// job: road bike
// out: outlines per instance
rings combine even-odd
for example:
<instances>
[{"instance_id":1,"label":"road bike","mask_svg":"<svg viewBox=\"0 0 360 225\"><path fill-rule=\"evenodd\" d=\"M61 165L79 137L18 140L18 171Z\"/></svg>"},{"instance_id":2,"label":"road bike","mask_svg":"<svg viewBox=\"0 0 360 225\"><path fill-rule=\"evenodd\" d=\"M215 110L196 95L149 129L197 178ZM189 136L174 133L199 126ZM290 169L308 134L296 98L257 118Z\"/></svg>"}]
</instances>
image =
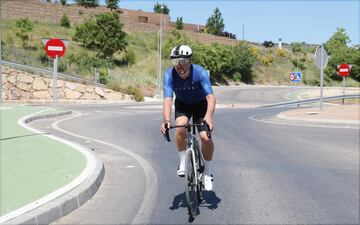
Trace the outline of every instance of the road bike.
<instances>
[{"instance_id":1,"label":"road bike","mask_svg":"<svg viewBox=\"0 0 360 225\"><path fill-rule=\"evenodd\" d=\"M205 167L203 155L200 150L198 141L196 137L196 127L200 126L204 126L208 137L211 138L210 131L208 124L204 120L202 124L191 124L171 126L169 129L166 129L165 136L166 140L170 143L169 131L170 129L178 128L183 128L187 129L187 137L186 144L187 147L185 155L185 190L189 216L195 219L196 216L200 214L199 206L203 199L202 193L203 183L203 174Z\"/></svg>"}]
</instances>

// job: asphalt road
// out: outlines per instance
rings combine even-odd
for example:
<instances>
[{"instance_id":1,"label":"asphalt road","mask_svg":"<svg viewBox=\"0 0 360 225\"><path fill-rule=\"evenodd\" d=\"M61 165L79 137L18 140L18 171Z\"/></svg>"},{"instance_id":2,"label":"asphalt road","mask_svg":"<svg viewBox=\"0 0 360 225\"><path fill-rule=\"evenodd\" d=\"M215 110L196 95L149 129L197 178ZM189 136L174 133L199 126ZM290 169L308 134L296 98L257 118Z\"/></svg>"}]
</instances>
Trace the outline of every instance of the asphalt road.
<instances>
[{"instance_id":1,"label":"asphalt road","mask_svg":"<svg viewBox=\"0 0 360 225\"><path fill-rule=\"evenodd\" d=\"M213 136L216 148L212 167L215 175L215 190L205 194L206 201L200 209L200 214L193 223L198 224L345 224L359 224L359 129L332 128L266 123L272 121L272 116L285 109L279 108L253 108L251 109L217 109L215 116L215 129ZM178 161L174 143L166 143L160 134L159 127L162 118L160 105L152 104L137 104L133 105L78 106L69 108L81 114L73 113L76 117L60 123L59 127L82 136L82 138L71 136L53 129L50 125L54 120L33 122L34 126L93 148L105 162L105 178L93 200L53 224L127 224L131 223L164 224L183 224L188 223L187 209L185 203L184 180L176 176ZM269 101L282 101L275 97ZM262 104L261 98L254 104ZM219 93L219 102L223 101Z\"/></svg>"}]
</instances>

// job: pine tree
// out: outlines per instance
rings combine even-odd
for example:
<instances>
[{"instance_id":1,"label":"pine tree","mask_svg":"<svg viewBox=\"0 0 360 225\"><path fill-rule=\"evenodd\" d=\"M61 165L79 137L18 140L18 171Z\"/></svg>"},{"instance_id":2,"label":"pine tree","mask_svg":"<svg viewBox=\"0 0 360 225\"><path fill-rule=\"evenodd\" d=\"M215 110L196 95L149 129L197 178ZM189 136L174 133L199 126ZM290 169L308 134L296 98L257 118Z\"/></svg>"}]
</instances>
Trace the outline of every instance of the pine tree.
<instances>
[{"instance_id":1,"label":"pine tree","mask_svg":"<svg viewBox=\"0 0 360 225\"><path fill-rule=\"evenodd\" d=\"M153 11L156 13L169 14L170 10L167 6L166 4L161 4L157 2L154 6Z\"/></svg>"},{"instance_id":2,"label":"pine tree","mask_svg":"<svg viewBox=\"0 0 360 225\"><path fill-rule=\"evenodd\" d=\"M208 33L215 35L220 35L223 31L225 26L223 20L222 15L219 9L219 8L216 7L212 16L208 18L206 26Z\"/></svg>"},{"instance_id":3,"label":"pine tree","mask_svg":"<svg viewBox=\"0 0 360 225\"><path fill-rule=\"evenodd\" d=\"M183 28L183 22L182 17L177 17L176 24L176 29L178 30L182 30Z\"/></svg>"},{"instance_id":4,"label":"pine tree","mask_svg":"<svg viewBox=\"0 0 360 225\"><path fill-rule=\"evenodd\" d=\"M106 3L107 7L111 9L111 10L119 8L118 7L119 0L106 0Z\"/></svg>"}]
</instances>

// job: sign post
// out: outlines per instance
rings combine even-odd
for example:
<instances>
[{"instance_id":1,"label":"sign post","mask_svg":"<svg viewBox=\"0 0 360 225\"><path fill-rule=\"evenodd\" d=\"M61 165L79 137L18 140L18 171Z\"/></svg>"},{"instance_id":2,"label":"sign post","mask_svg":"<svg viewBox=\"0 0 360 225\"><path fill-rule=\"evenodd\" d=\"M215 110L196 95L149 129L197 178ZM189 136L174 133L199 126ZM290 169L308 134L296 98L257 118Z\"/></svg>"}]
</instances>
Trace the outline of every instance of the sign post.
<instances>
[{"instance_id":1,"label":"sign post","mask_svg":"<svg viewBox=\"0 0 360 225\"><path fill-rule=\"evenodd\" d=\"M290 81L292 81L294 84L292 94L292 100L294 100L294 93L296 90L296 84L301 82L302 77L302 73L300 72L291 72L289 77Z\"/></svg>"},{"instance_id":2,"label":"sign post","mask_svg":"<svg viewBox=\"0 0 360 225\"><path fill-rule=\"evenodd\" d=\"M342 64L337 66L338 70L338 74L343 77L343 95L342 104L344 104L345 92L345 83L346 75L347 77L350 73L350 72L352 65L344 64Z\"/></svg>"},{"instance_id":3,"label":"sign post","mask_svg":"<svg viewBox=\"0 0 360 225\"><path fill-rule=\"evenodd\" d=\"M324 46L320 45L322 46L317 47L315 53L315 60L318 67L321 71L320 76L320 110L324 109L323 108L323 69L327 66L328 60L328 55L324 47Z\"/></svg>"},{"instance_id":4,"label":"sign post","mask_svg":"<svg viewBox=\"0 0 360 225\"><path fill-rule=\"evenodd\" d=\"M57 81L58 65L59 57L63 56L65 52L65 42L67 45L68 41L66 39L64 44L64 41L59 39L54 38L52 39L43 39L43 43L45 44L45 50L48 56L54 59L53 70L53 80L52 91L53 103L53 107L55 107L57 103Z\"/></svg>"}]
</instances>

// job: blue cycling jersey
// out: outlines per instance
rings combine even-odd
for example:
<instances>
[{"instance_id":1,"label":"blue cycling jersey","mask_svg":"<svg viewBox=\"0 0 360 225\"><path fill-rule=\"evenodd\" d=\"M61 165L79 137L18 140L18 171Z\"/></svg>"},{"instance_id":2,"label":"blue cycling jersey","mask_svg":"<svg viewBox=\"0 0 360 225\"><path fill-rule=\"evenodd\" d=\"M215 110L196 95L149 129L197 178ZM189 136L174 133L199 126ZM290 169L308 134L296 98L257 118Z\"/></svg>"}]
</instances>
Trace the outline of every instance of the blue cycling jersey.
<instances>
[{"instance_id":1,"label":"blue cycling jersey","mask_svg":"<svg viewBox=\"0 0 360 225\"><path fill-rule=\"evenodd\" d=\"M169 68L164 74L163 87L164 93L164 97L173 97L173 93L175 93L177 99L181 101L189 104L201 101L206 99L206 96L213 93L212 89L209 75L207 71L201 66L196 64L192 64L190 68L190 75L186 79L182 79L177 73L174 67Z\"/></svg>"}]
</instances>

